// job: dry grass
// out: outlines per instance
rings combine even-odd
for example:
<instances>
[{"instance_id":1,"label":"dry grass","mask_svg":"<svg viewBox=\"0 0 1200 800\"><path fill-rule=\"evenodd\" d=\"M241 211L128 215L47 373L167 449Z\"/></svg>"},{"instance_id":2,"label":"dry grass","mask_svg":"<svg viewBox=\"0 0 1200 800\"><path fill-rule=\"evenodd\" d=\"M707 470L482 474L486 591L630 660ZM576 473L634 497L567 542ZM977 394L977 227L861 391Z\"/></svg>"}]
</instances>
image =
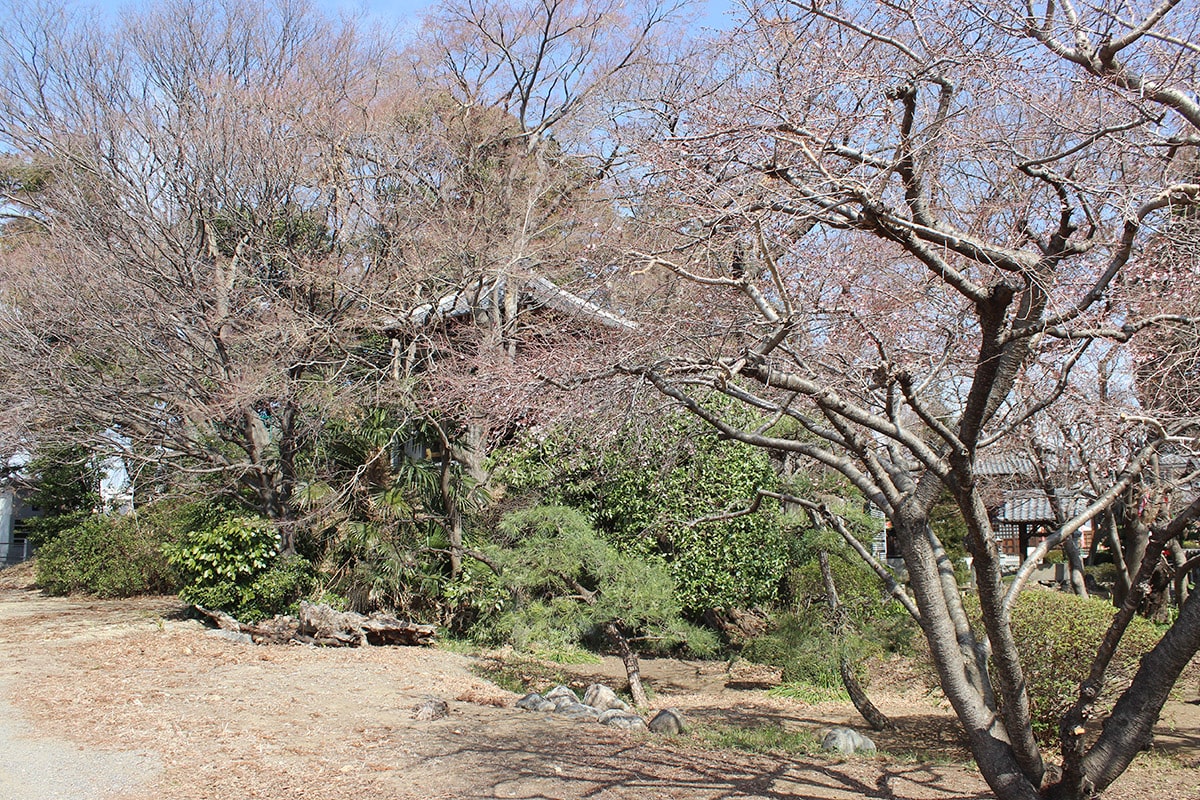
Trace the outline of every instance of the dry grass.
<instances>
[{"instance_id":1,"label":"dry grass","mask_svg":"<svg viewBox=\"0 0 1200 800\"><path fill-rule=\"evenodd\" d=\"M880 737L880 749L897 754L921 746L916 756L842 762L801 754L721 751L546 718L506 708L515 697L472 673L469 657L429 648L318 649L294 646L256 647L212 637L196 622L180 618L178 604L169 598L109 602L42 598L34 592L0 592L0 675L19 675L23 693L11 697L41 736L72 741L92 751L137 750L153 754L163 767L121 800L241 800L245 798L360 800L364 797L411 798L503 797L608 798L695 798L787 796L803 800L836 800L888 794L898 800L985 797L986 789L974 771L953 764L964 756L953 720L924 689L908 695L880 692L879 703L903 724L894 741ZM769 727L796 734L857 720L846 704L804 705L726 686L721 663L649 660L644 671L660 706L678 706L698 722L755 729ZM1160 760L1122 780L1117 797L1198 797L1197 773ZM412 720L411 707L430 694L450 701L450 717L432 723ZM609 663L572 667L574 680L606 679L619 666Z\"/></svg>"}]
</instances>

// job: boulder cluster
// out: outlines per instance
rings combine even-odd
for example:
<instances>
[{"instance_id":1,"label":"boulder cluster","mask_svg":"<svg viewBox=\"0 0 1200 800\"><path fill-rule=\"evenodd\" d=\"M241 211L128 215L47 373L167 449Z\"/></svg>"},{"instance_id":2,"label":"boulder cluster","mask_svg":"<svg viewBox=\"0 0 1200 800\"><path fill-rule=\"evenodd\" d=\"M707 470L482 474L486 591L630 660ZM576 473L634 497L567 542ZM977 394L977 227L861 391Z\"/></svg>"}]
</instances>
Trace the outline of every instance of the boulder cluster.
<instances>
[{"instance_id":1,"label":"boulder cluster","mask_svg":"<svg viewBox=\"0 0 1200 800\"><path fill-rule=\"evenodd\" d=\"M684 732L684 719L677 709L668 709L660 711L648 722L610 688L602 684L592 684L586 689L582 699L570 687L559 685L543 694L529 693L516 702L516 707L524 710L547 713L573 720L594 721L600 724L623 729L672 735Z\"/></svg>"}]
</instances>

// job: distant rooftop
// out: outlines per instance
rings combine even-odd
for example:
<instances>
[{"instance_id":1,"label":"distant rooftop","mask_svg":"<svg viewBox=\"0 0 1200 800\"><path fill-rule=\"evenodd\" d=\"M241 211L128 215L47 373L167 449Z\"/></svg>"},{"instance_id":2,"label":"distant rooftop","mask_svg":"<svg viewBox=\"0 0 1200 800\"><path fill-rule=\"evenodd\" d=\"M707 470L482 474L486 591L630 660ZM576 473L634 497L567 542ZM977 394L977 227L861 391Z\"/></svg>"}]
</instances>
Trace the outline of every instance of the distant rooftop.
<instances>
[{"instance_id":1,"label":"distant rooftop","mask_svg":"<svg viewBox=\"0 0 1200 800\"><path fill-rule=\"evenodd\" d=\"M1016 453L985 453L978 458L975 467L976 474L980 476L989 476L993 477L1014 475L1029 476L1034 475L1034 469L1031 461L1027 455Z\"/></svg>"},{"instance_id":2,"label":"distant rooftop","mask_svg":"<svg viewBox=\"0 0 1200 800\"><path fill-rule=\"evenodd\" d=\"M1024 492L1012 492L1006 498L997 513L996 520L1000 524L1033 523L1053 523L1055 519L1054 510L1048 497L1042 491L1028 491ZM1073 517L1086 509L1088 504L1088 499L1077 494L1065 498L1066 506L1065 511L1068 517Z\"/></svg>"}]
</instances>

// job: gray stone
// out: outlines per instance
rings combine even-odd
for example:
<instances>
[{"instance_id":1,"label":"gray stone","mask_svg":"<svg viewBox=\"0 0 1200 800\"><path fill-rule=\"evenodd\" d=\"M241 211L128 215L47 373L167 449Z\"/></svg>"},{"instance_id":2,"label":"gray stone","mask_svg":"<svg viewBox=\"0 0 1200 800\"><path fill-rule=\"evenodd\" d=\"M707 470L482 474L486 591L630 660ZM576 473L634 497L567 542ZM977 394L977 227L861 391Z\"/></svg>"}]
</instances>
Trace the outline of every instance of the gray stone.
<instances>
[{"instance_id":1,"label":"gray stone","mask_svg":"<svg viewBox=\"0 0 1200 800\"><path fill-rule=\"evenodd\" d=\"M449 713L448 705L445 701L438 698L430 698L413 708L413 719L420 721L430 721L445 718Z\"/></svg>"},{"instance_id":2,"label":"gray stone","mask_svg":"<svg viewBox=\"0 0 1200 800\"><path fill-rule=\"evenodd\" d=\"M644 720L639 716L620 709L610 709L602 712L597 720L600 724L622 729L645 731L647 726Z\"/></svg>"},{"instance_id":3,"label":"gray stone","mask_svg":"<svg viewBox=\"0 0 1200 800\"><path fill-rule=\"evenodd\" d=\"M572 698L565 695L558 695L553 698L546 698L548 702L551 702L554 706L556 710L561 711L566 708L582 704L581 701Z\"/></svg>"},{"instance_id":4,"label":"gray stone","mask_svg":"<svg viewBox=\"0 0 1200 800\"><path fill-rule=\"evenodd\" d=\"M206 631L207 635L220 638L239 643L248 644L253 644L253 638L247 633L221 629L210 629Z\"/></svg>"},{"instance_id":5,"label":"gray stone","mask_svg":"<svg viewBox=\"0 0 1200 800\"><path fill-rule=\"evenodd\" d=\"M579 696L573 690L566 686L561 684L554 687L543 695L545 699L555 702L557 706L560 698L564 698L573 703L581 703Z\"/></svg>"},{"instance_id":6,"label":"gray stone","mask_svg":"<svg viewBox=\"0 0 1200 800\"><path fill-rule=\"evenodd\" d=\"M614 690L602 684L591 684L586 690L583 699L583 703L602 710L617 709L629 712L630 706L617 695Z\"/></svg>"},{"instance_id":7,"label":"gray stone","mask_svg":"<svg viewBox=\"0 0 1200 800\"><path fill-rule=\"evenodd\" d=\"M677 709L663 709L648 723L649 730L655 733L670 735L682 734L686 729L682 713Z\"/></svg>"},{"instance_id":8,"label":"gray stone","mask_svg":"<svg viewBox=\"0 0 1200 800\"><path fill-rule=\"evenodd\" d=\"M843 727L835 727L828 732L822 741L822 749L827 752L836 752L847 756L856 754L873 755L877 752L875 745L870 738L851 729Z\"/></svg>"},{"instance_id":9,"label":"gray stone","mask_svg":"<svg viewBox=\"0 0 1200 800\"><path fill-rule=\"evenodd\" d=\"M557 707L554 702L548 700L536 693L529 693L516 702L516 707L521 709L538 712L548 712L556 710Z\"/></svg>"},{"instance_id":10,"label":"gray stone","mask_svg":"<svg viewBox=\"0 0 1200 800\"><path fill-rule=\"evenodd\" d=\"M558 707L557 713L569 719L584 719L597 720L600 715L600 711L590 706L580 703L575 703Z\"/></svg>"}]
</instances>

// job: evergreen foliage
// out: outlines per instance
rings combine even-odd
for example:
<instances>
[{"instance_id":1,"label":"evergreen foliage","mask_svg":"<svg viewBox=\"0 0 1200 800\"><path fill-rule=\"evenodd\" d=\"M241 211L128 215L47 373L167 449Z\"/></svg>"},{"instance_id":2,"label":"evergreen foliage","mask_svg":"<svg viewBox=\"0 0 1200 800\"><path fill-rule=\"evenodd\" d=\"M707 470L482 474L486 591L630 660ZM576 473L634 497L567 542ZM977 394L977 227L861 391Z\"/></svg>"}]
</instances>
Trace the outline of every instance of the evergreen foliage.
<instances>
[{"instance_id":1,"label":"evergreen foliage","mask_svg":"<svg viewBox=\"0 0 1200 800\"><path fill-rule=\"evenodd\" d=\"M703 423L681 412L662 413L653 432L626 429L601 453L593 453L580 443L586 440L583 431L560 431L540 441L512 448L496 457L496 476L515 493L525 493L544 502L574 507L585 513L597 531L623 554L666 564L676 589L678 601L689 615L720 607L748 607L775 602L788 564L789 548L777 508L766 502L756 514L692 526L689 522L720 511L748 506L760 488L773 489L779 484L775 468L766 452L737 443L720 441Z\"/></svg>"},{"instance_id":2,"label":"evergreen foliage","mask_svg":"<svg viewBox=\"0 0 1200 800\"><path fill-rule=\"evenodd\" d=\"M747 643L742 655L750 660L782 668L785 682L839 690L843 686L838 666L843 656L852 663L859 664L872 656L884 653L911 653L911 643L916 631L915 624L900 605L884 596L877 577L833 532L815 529L796 532L794 558L797 566L789 572L787 584L793 606L775 616L767 633ZM846 615L846 633L839 637L834 635L816 551L822 548L830 555L830 564L841 605L839 613Z\"/></svg>"},{"instance_id":3,"label":"evergreen foliage","mask_svg":"<svg viewBox=\"0 0 1200 800\"><path fill-rule=\"evenodd\" d=\"M614 622L633 633L629 639L640 647L662 650L683 646L697 655L711 652L717 643L712 633L684 622L669 573L663 565L621 554L597 534L580 511L562 506L540 506L507 514L500 524L500 533L519 544L495 554L502 565L501 582L514 600L493 622L477 631L483 638L511 643L520 649L567 649L601 639L604 624Z\"/></svg>"},{"instance_id":4,"label":"evergreen foliage","mask_svg":"<svg viewBox=\"0 0 1200 800\"><path fill-rule=\"evenodd\" d=\"M172 534L171 529L144 522L134 517L89 515L60 531L38 551L36 566L37 583L50 595L89 594L104 598L126 597L141 594L170 593L179 583L161 550Z\"/></svg>"},{"instance_id":5,"label":"evergreen foliage","mask_svg":"<svg viewBox=\"0 0 1200 800\"><path fill-rule=\"evenodd\" d=\"M169 563L178 574L182 585L180 596L184 601L208 608L225 611L242 621L252 621L287 611L310 587L312 582L311 567L308 561L298 556L279 556L278 551L279 535L274 525L267 519L222 513L221 509L198 509L177 542L164 547Z\"/></svg>"},{"instance_id":6,"label":"evergreen foliage","mask_svg":"<svg viewBox=\"0 0 1200 800\"><path fill-rule=\"evenodd\" d=\"M1033 712L1034 730L1047 743L1058 735L1059 719L1077 699L1080 683L1087 677L1092 658L1113 618L1113 609L1110 602L1097 598L1086 599L1058 591L1030 589L1021 594L1013 610L1013 633L1022 657ZM1097 713L1103 714L1110 710L1117 696L1129 686L1142 658L1161 639L1161 631L1145 618L1134 616L1107 671L1104 687L1097 704Z\"/></svg>"},{"instance_id":7,"label":"evergreen foliage","mask_svg":"<svg viewBox=\"0 0 1200 800\"><path fill-rule=\"evenodd\" d=\"M330 420L308 459L314 479L301 484L301 505L320 522L310 555L320 566L322 588L347 608L364 613L381 610L417 617L460 629L496 604L478 591L483 568L468 559L458 577L451 576L448 559L452 515L469 522L486 500L485 492L456 461L449 462L449 505L441 490L442 462L432 457L415 457L411 450L426 451L438 442L438 432L430 422L413 419L394 408L368 407L344 418Z\"/></svg>"},{"instance_id":8,"label":"evergreen foliage","mask_svg":"<svg viewBox=\"0 0 1200 800\"><path fill-rule=\"evenodd\" d=\"M52 541L64 531L83 523L95 512L100 501L99 490L99 475L92 462L92 453L81 445L47 447L24 467L23 471L29 475L32 488L26 501L40 512L39 516L22 521L23 532L36 548Z\"/></svg>"}]
</instances>

